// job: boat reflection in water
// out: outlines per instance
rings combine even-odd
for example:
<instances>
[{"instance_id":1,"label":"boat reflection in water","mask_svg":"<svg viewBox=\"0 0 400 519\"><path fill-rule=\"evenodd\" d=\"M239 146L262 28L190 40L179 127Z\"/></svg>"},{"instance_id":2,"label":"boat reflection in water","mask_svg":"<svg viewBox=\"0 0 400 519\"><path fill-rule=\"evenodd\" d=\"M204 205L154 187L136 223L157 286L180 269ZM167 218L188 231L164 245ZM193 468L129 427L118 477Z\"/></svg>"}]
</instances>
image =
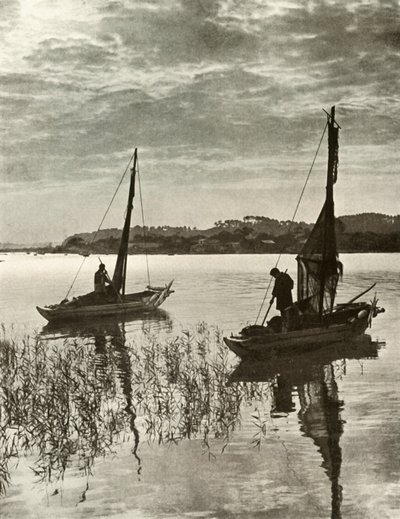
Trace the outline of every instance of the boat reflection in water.
<instances>
[{"instance_id":1,"label":"boat reflection in water","mask_svg":"<svg viewBox=\"0 0 400 519\"><path fill-rule=\"evenodd\" d=\"M293 395L297 393L300 407L298 414L301 433L312 439L321 454L323 460L322 465L331 483L331 519L341 519L342 487L339 482L342 460L342 454L340 443L344 422L341 416L345 403L340 399L335 376L344 374L346 359L356 359L377 358L381 343L373 342L369 336L365 335L357 341L344 343L301 355L285 355L267 359L263 362L243 361L231 375L230 382L273 382L273 399L271 411L272 417L278 417L296 411Z\"/></svg>"},{"instance_id":2,"label":"boat reflection in water","mask_svg":"<svg viewBox=\"0 0 400 519\"><path fill-rule=\"evenodd\" d=\"M0 444L3 454L0 470L0 493L4 493L10 480L9 462L22 456L28 450L36 455L31 465L37 481L51 486L51 495L59 495L67 471L72 475L77 472L86 476L86 486L79 499L84 501L96 459L114 452L123 442L130 446L134 457L132 471L141 472L141 461L138 455L139 440L169 446L188 440L200 440L202 453L213 459L230 444L240 424L242 407L264 400L271 404L273 417L294 412L293 387L297 394L300 405L298 414L303 434L312 439L322 455L324 468L331 482L332 518L340 517L342 491L339 480L342 460L340 440L343 431L342 406L335 378L345 370L345 359L376 358L379 346L365 336L361 341L341 344L300 355L284 355L272 357L263 362L245 361L232 373L230 360L220 332L202 323L195 332L183 331L177 338L170 335L162 338L159 331L170 325L168 313L160 312L150 314L139 323L150 333L134 333L128 328L132 323L113 320L46 326L39 336L21 343L4 340L0 353L0 364L5 372L2 418L15 429L14 437L8 436L6 427L0 430ZM269 382L259 385L252 382Z\"/></svg>"},{"instance_id":3,"label":"boat reflection in water","mask_svg":"<svg viewBox=\"0 0 400 519\"><path fill-rule=\"evenodd\" d=\"M136 330L166 330L170 331L172 328L172 320L168 312L161 309L154 310L121 317L116 316L92 318L70 321L51 322L43 327L40 334L42 338L54 340L54 339L85 338L89 339L101 335L108 337L112 337L114 333L118 333L117 329L120 325L125 329L132 328Z\"/></svg>"},{"instance_id":4,"label":"boat reflection in water","mask_svg":"<svg viewBox=\"0 0 400 519\"><path fill-rule=\"evenodd\" d=\"M95 377L106 391L112 388L115 380L119 380L120 390L125 400L124 409L129 421L129 426L134 438L134 444L131 451L138 463L138 475L141 470L141 461L137 453L139 445L139 433L135 423L137 415L135 405L133 401L132 380L132 365L126 339L126 326L134 320L138 321L138 317L129 319L107 318L103 318L72 322L49 323L42 329L41 336L47 339L81 339L94 344L94 369ZM140 323L143 330L151 330L155 326L156 328L171 329L173 323L168 313L162 310L158 310L140 314Z\"/></svg>"}]
</instances>

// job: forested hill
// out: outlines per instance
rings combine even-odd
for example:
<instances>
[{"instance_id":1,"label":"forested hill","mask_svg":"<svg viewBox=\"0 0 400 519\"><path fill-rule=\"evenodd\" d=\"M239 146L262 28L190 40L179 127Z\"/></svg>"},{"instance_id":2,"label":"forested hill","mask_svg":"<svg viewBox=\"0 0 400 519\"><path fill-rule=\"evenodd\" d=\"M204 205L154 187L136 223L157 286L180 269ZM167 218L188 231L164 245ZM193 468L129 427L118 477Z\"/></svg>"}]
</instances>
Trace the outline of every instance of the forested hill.
<instances>
[{"instance_id":1,"label":"forested hill","mask_svg":"<svg viewBox=\"0 0 400 519\"><path fill-rule=\"evenodd\" d=\"M361 214L342 216L337 219L339 221L344 225L343 232L349 233L364 232L371 232L379 234L387 234L395 232L400 232L400 215L392 216L376 213L363 213Z\"/></svg>"},{"instance_id":2,"label":"forested hill","mask_svg":"<svg viewBox=\"0 0 400 519\"><path fill-rule=\"evenodd\" d=\"M240 220L217 221L212 228L206 229L191 228L186 226L180 227L163 226L146 228L146 232L139 226L131 227L129 249L133 253L149 252L159 254L241 253L274 253L283 251L297 254L311 232L313 223L282 221L262 216L247 216ZM375 213L365 213L361 214L341 216L336 219L336 226L339 252L400 252L400 215L392 216ZM114 228L101 230L97 233L81 233L68 237L62 245L53 249L57 252L102 253L117 252L122 230Z\"/></svg>"},{"instance_id":3,"label":"forested hill","mask_svg":"<svg viewBox=\"0 0 400 519\"><path fill-rule=\"evenodd\" d=\"M253 233L265 233L272 237L278 237L290 232L296 235L312 230L314 223L296 222L290 227L290 221L281 221L262 216L247 216L240 220L233 220L217 221L212 228L202 230L185 226L180 227L160 226L147 228L147 234L167 237L177 235L187 238L198 236L213 236L224 231L233 232L247 228ZM363 213L361 214L340 216L336 219L337 231L341 233L366 233L387 234L400 232L400 215L393 216L376 213ZM98 231L95 241L113 238L120 239L122 230L115 228L109 228ZM89 243L93 240L94 232L76 234L67 238L63 243L64 246L73 238ZM134 236L139 237L143 235L142 227L136 226L131 229L131 240Z\"/></svg>"}]
</instances>

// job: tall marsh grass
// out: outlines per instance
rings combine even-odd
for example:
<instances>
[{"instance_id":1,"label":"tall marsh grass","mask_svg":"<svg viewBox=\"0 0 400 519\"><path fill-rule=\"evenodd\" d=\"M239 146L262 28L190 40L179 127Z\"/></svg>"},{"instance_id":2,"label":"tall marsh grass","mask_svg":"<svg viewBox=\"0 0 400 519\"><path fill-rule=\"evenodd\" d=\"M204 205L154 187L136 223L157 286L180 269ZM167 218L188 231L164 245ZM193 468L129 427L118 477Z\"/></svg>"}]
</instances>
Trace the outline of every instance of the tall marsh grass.
<instances>
[{"instance_id":1,"label":"tall marsh grass","mask_svg":"<svg viewBox=\"0 0 400 519\"><path fill-rule=\"evenodd\" d=\"M0 342L0 493L4 493L10 483L10 471L21 456L29 454L35 460L31 467L38 481L57 486L64 478L67 468L73 466L89 479L96 458L115 451L119 442L132 442L132 454L136 457L138 473L142 469L139 449L140 441L155 442L166 445L188 439L200 438L205 453L211 458L226 448L233 432L240 424L241 404L270 396L270 384L227 384L232 363L219 331L201 323L195 331L184 331L177 337L160 340L159 336L145 330L136 341L126 344L123 328L117 326L110 332L99 332L87 337L54 341L45 340L39 335L15 339L4 328Z\"/></svg>"}]
</instances>

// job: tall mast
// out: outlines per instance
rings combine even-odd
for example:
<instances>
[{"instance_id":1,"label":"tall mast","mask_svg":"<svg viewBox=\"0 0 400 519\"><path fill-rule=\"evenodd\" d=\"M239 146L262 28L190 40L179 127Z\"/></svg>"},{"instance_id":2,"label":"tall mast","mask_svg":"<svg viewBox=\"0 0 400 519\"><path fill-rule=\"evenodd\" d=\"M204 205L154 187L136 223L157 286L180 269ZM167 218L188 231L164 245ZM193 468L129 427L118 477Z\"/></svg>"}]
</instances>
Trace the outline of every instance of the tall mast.
<instances>
[{"instance_id":1,"label":"tall mast","mask_svg":"<svg viewBox=\"0 0 400 519\"><path fill-rule=\"evenodd\" d=\"M326 195L326 199L324 207L324 230L321 269L319 303L319 316L321 319L324 308L324 300L327 277L330 275L331 264L336 261L337 254L336 249L336 243L334 213L333 186L336 181L337 174L338 154L338 125L335 126L335 106L332 106L330 116L328 113L328 159L327 172Z\"/></svg>"},{"instance_id":2,"label":"tall mast","mask_svg":"<svg viewBox=\"0 0 400 519\"><path fill-rule=\"evenodd\" d=\"M124 226L122 232L119 250L114 272L112 281L115 289L118 293L122 291L123 295L125 292L126 273L127 263L128 247L131 219L131 215L133 207L133 201L135 194L135 180L137 164L137 148L135 148L133 162L133 166L131 170L129 193Z\"/></svg>"}]
</instances>

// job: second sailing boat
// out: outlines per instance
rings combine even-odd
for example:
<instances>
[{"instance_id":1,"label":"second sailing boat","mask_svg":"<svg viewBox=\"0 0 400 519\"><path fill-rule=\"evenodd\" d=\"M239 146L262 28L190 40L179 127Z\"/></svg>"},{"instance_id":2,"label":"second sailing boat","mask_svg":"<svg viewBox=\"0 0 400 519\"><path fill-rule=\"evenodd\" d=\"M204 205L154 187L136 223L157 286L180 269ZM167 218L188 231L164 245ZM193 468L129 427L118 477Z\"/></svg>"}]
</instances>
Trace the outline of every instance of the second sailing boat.
<instances>
[{"instance_id":1,"label":"second sailing boat","mask_svg":"<svg viewBox=\"0 0 400 519\"><path fill-rule=\"evenodd\" d=\"M69 300L65 300L60 303L42 307L37 307L38 312L49 321L71 320L103 316L122 316L130 313L158 308L173 291L171 289L172 281L162 287L147 286L145 290L136 293L126 294L125 289L127 269L128 247L133 200L135 195L135 179L137 167L137 149L135 149L131 173L127 209L115 269L105 298L99 298L93 293L86 294Z\"/></svg>"},{"instance_id":2,"label":"second sailing boat","mask_svg":"<svg viewBox=\"0 0 400 519\"><path fill-rule=\"evenodd\" d=\"M342 271L342 265L339 260L336 243L333 187L337 180L338 158L338 142L339 126L335 119L335 106L328 115L328 159L326 193L325 202L309 237L297 258L298 269L297 284L298 301L285 310L288 322L284 323L281 317L271 319L267 326L252 325L244 328L236 335L224 338L226 345L236 354L241 357L259 356L272 351L289 351L296 347L303 349L340 341L354 337L363 333L376 315L385 310L377 307L376 297L371 303L355 301L375 285L366 290L346 303L335 305L337 284Z\"/></svg>"}]
</instances>

